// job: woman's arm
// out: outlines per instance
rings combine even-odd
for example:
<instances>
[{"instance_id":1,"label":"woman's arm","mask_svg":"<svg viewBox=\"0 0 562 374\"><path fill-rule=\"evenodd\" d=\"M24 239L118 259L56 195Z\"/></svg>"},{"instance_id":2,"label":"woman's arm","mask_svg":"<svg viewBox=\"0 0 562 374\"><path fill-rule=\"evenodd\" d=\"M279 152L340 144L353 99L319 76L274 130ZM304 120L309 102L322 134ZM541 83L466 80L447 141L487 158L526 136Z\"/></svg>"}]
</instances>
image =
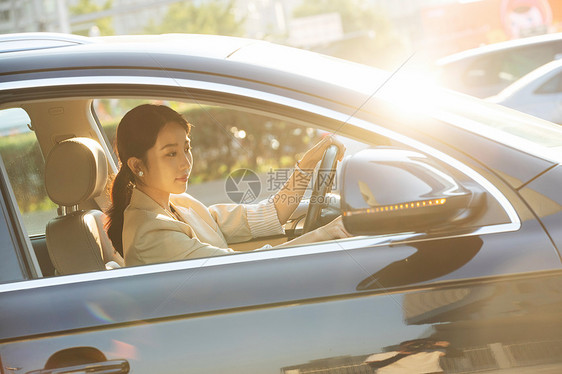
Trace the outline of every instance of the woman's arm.
<instances>
[{"instance_id":1,"label":"woman's arm","mask_svg":"<svg viewBox=\"0 0 562 374\"><path fill-rule=\"evenodd\" d=\"M309 173L306 174L296 168L289 178L273 198L275 208L277 212L278 218L281 225L285 224L299 204L310 181L314 167L308 168L301 166L302 170Z\"/></svg>"},{"instance_id":2,"label":"woman's arm","mask_svg":"<svg viewBox=\"0 0 562 374\"><path fill-rule=\"evenodd\" d=\"M345 148L342 143L335 139L333 135L325 137L312 148L305 153L301 160L297 162L297 166L294 171L286 182L273 198L279 221L283 225L290 217L299 204L310 181L314 169L316 165L322 158L327 147L333 144L338 146L339 150L337 158L341 161L345 152Z\"/></svg>"}]
</instances>

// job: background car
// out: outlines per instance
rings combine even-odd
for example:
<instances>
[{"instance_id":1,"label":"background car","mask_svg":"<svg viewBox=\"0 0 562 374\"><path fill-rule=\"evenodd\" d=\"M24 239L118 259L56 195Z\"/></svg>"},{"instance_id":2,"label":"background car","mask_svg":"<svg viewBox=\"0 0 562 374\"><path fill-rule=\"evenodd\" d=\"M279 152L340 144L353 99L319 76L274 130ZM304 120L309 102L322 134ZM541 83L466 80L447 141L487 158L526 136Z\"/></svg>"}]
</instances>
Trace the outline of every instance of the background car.
<instances>
[{"instance_id":1,"label":"background car","mask_svg":"<svg viewBox=\"0 0 562 374\"><path fill-rule=\"evenodd\" d=\"M498 94L487 99L488 101L500 104L544 119L558 124L562 124L562 60L557 60L544 65L534 70L503 90Z\"/></svg>"},{"instance_id":2,"label":"background car","mask_svg":"<svg viewBox=\"0 0 562 374\"><path fill-rule=\"evenodd\" d=\"M3 372L32 373L74 372L195 373L282 373L334 371L372 372L388 365L406 367L423 359L424 367L447 372L560 372L562 365L561 285L562 213L562 129L557 125L470 97L414 85L410 79L313 53L259 41L204 35L100 38L79 42L65 35L2 35L0 73L0 109L27 115L29 127L0 137L0 360ZM187 191L208 204L230 201L246 188L260 200L282 186L300 154L326 132L334 132L349 145L347 158L338 167L331 188L325 182L333 171L329 152L315 175L309 197L285 227L285 234L231 245L245 253L132 267L109 264L118 260L104 233L102 212L109 205L104 183L118 170L112 144L116 123L128 109L145 102L165 103L181 112L194 124L192 135L194 163ZM341 213L350 238L262 251L249 251L266 243L278 244L300 234L312 209L314 225ZM253 190L254 182L227 189L230 174L248 168L260 177L260 191Z\"/></svg>"},{"instance_id":3,"label":"background car","mask_svg":"<svg viewBox=\"0 0 562 374\"><path fill-rule=\"evenodd\" d=\"M436 63L436 74L439 84L445 87L480 98L485 98L496 94L506 87L534 69L551 61L562 57L562 33L553 33L501 42L461 52L439 59Z\"/></svg>"}]
</instances>

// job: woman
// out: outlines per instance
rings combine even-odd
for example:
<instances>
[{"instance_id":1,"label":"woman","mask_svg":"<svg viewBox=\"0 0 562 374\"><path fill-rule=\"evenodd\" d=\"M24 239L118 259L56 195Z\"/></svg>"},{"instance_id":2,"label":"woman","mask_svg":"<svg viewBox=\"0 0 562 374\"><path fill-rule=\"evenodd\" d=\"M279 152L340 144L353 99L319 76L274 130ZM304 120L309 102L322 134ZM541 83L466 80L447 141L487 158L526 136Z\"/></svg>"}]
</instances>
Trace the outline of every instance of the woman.
<instances>
[{"instance_id":1,"label":"woman","mask_svg":"<svg viewBox=\"0 0 562 374\"><path fill-rule=\"evenodd\" d=\"M342 159L344 147L332 137L325 138L307 152L297 164L295 171L274 198L257 204L218 204L207 208L199 201L185 193L193 162L189 140L190 125L181 115L166 106L146 104L134 108L125 115L118 126L116 141L121 167L114 180L111 193L112 205L108 213L109 219L107 230L114 246L124 257L127 266L236 253L226 244L244 241L257 237L283 234L283 226L297 206L311 175L303 170L313 169L329 145L336 144L341 148L337 158ZM284 244L282 246L347 237L340 217L329 224Z\"/></svg>"}]
</instances>

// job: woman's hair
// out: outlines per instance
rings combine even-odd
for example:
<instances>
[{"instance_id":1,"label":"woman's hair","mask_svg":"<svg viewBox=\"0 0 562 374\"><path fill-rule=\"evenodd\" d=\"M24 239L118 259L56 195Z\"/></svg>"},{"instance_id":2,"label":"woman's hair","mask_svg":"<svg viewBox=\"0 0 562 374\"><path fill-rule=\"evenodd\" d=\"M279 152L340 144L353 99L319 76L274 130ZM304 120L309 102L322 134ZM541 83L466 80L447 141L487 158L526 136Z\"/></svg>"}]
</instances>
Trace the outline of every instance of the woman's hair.
<instances>
[{"instance_id":1,"label":"woman's hair","mask_svg":"<svg viewBox=\"0 0 562 374\"><path fill-rule=\"evenodd\" d=\"M127 164L127 160L132 157L140 158L146 165L146 153L155 143L160 130L168 123L173 122L182 125L189 135L190 125L179 113L168 107L161 105L145 104L134 108L125 114L118 126L115 143L116 151L121 165L118 173L115 177L111 189L111 198L112 204L108 212L108 221L106 227L108 235L115 249L123 256L122 234L124 221L124 210L129 204L135 180L134 174Z\"/></svg>"}]
</instances>

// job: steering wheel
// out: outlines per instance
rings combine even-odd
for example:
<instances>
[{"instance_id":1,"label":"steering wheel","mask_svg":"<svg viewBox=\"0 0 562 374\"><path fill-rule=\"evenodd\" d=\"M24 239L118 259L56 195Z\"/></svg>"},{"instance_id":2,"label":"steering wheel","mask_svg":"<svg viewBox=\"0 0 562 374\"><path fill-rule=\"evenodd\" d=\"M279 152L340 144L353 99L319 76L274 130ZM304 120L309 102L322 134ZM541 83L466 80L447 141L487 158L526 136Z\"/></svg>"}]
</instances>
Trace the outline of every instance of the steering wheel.
<instances>
[{"instance_id":1,"label":"steering wheel","mask_svg":"<svg viewBox=\"0 0 562 374\"><path fill-rule=\"evenodd\" d=\"M315 180L303 228L303 233L306 233L315 229L320 226L319 223L320 214L322 209L325 204L325 199L326 195L330 189L335 176L337 161L338 147L335 145L330 145L326 150L319 166Z\"/></svg>"}]
</instances>

